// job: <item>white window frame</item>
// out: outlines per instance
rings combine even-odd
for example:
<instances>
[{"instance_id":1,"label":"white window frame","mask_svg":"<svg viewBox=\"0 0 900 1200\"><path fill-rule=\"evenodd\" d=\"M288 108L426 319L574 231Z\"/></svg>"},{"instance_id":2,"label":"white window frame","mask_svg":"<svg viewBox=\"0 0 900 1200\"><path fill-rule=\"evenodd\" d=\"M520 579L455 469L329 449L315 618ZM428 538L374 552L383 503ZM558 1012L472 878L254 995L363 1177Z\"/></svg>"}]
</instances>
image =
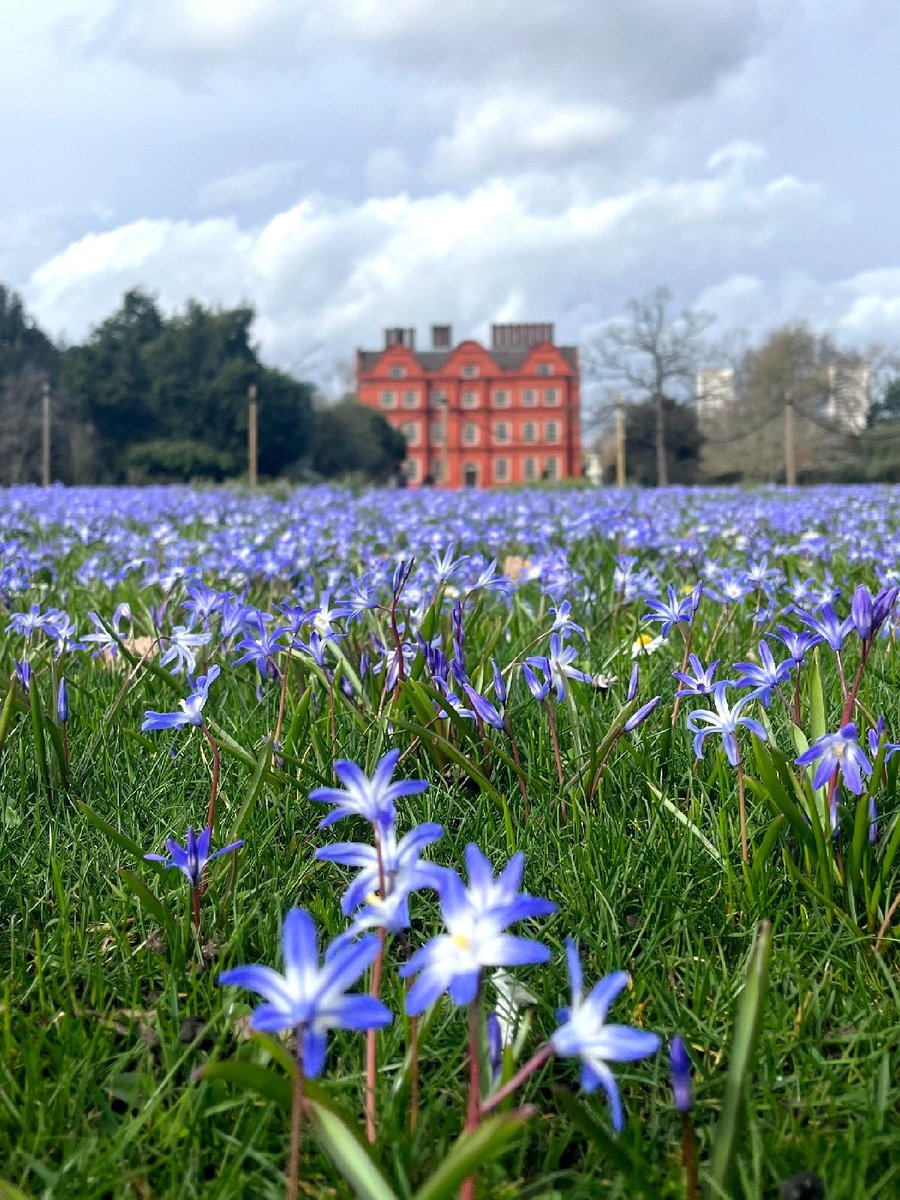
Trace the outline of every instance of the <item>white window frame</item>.
<instances>
[{"instance_id":1,"label":"white window frame","mask_svg":"<svg viewBox=\"0 0 900 1200\"><path fill-rule=\"evenodd\" d=\"M538 440L538 431L537 422L531 421L525 421L522 427L522 442L528 444L536 444ZM528 435L531 430L531 436Z\"/></svg>"},{"instance_id":2,"label":"white window frame","mask_svg":"<svg viewBox=\"0 0 900 1200\"><path fill-rule=\"evenodd\" d=\"M475 391L467 390L462 392L460 403L462 408L467 409L473 409L479 407L480 401L478 393Z\"/></svg>"},{"instance_id":3,"label":"white window frame","mask_svg":"<svg viewBox=\"0 0 900 1200\"><path fill-rule=\"evenodd\" d=\"M480 374L480 370L478 364L472 363L465 363L461 365L460 372L461 376L468 379L473 378L477 378Z\"/></svg>"},{"instance_id":4,"label":"white window frame","mask_svg":"<svg viewBox=\"0 0 900 1200\"><path fill-rule=\"evenodd\" d=\"M537 393L535 389L531 388L525 388L522 392L522 405L525 407L535 407L537 404Z\"/></svg>"},{"instance_id":5,"label":"white window frame","mask_svg":"<svg viewBox=\"0 0 900 1200\"><path fill-rule=\"evenodd\" d=\"M495 443L499 445L508 445L511 441L511 435L510 422L506 421L495 421L492 426L492 438Z\"/></svg>"},{"instance_id":6,"label":"white window frame","mask_svg":"<svg viewBox=\"0 0 900 1200\"><path fill-rule=\"evenodd\" d=\"M560 440L560 425L559 421L553 420L543 422L543 440L549 444L557 444Z\"/></svg>"},{"instance_id":7,"label":"white window frame","mask_svg":"<svg viewBox=\"0 0 900 1200\"><path fill-rule=\"evenodd\" d=\"M396 403L397 395L395 391L391 390L380 391L379 398L379 407L384 410L392 410L396 408Z\"/></svg>"},{"instance_id":8,"label":"white window frame","mask_svg":"<svg viewBox=\"0 0 900 1200\"><path fill-rule=\"evenodd\" d=\"M555 372L554 364L546 362L542 362L537 365L537 374L540 376L552 376Z\"/></svg>"},{"instance_id":9,"label":"white window frame","mask_svg":"<svg viewBox=\"0 0 900 1200\"><path fill-rule=\"evenodd\" d=\"M429 425L429 444L432 446L440 446L444 444L444 435L445 431L444 427L444 423L442 419L432 419Z\"/></svg>"},{"instance_id":10,"label":"white window frame","mask_svg":"<svg viewBox=\"0 0 900 1200\"><path fill-rule=\"evenodd\" d=\"M498 389L492 392L491 399L492 406L496 408L508 408L510 403L509 391L505 389Z\"/></svg>"},{"instance_id":11,"label":"white window frame","mask_svg":"<svg viewBox=\"0 0 900 1200\"><path fill-rule=\"evenodd\" d=\"M406 376L406 367L401 365L395 365L388 368L388 375L390 379L395 380L404 379Z\"/></svg>"},{"instance_id":12,"label":"white window frame","mask_svg":"<svg viewBox=\"0 0 900 1200\"><path fill-rule=\"evenodd\" d=\"M560 468L558 456L553 455L544 458L543 463L542 476L551 481L558 481L560 478Z\"/></svg>"},{"instance_id":13,"label":"white window frame","mask_svg":"<svg viewBox=\"0 0 900 1200\"><path fill-rule=\"evenodd\" d=\"M431 393L430 402L430 407L437 409L443 408L447 406L448 398L447 393L442 390L438 390Z\"/></svg>"},{"instance_id":14,"label":"white window frame","mask_svg":"<svg viewBox=\"0 0 900 1200\"><path fill-rule=\"evenodd\" d=\"M420 442L420 426L418 422L404 422L401 427L401 431L408 446L418 446Z\"/></svg>"},{"instance_id":15,"label":"white window frame","mask_svg":"<svg viewBox=\"0 0 900 1200\"><path fill-rule=\"evenodd\" d=\"M476 446L480 443L479 432L479 428L476 422L464 422L462 430L462 444L466 446ZM470 439L467 435L471 429L473 435Z\"/></svg>"},{"instance_id":16,"label":"white window frame","mask_svg":"<svg viewBox=\"0 0 900 1200\"><path fill-rule=\"evenodd\" d=\"M537 460L533 457L526 457L523 461L523 480L527 482L535 481L537 477Z\"/></svg>"},{"instance_id":17,"label":"white window frame","mask_svg":"<svg viewBox=\"0 0 900 1200\"><path fill-rule=\"evenodd\" d=\"M510 460L505 457L500 457L493 460L493 481L499 483L506 483L510 481Z\"/></svg>"},{"instance_id":18,"label":"white window frame","mask_svg":"<svg viewBox=\"0 0 900 1200\"><path fill-rule=\"evenodd\" d=\"M559 388L544 388L543 397L543 402L545 407L559 407L561 402Z\"/></svg>"},{"instance_id":19,"label":"white window frame","mask_svg":"<svg viewBox=\"0 0 900 1200\"><path fill-rule=\"evenodd\" d=\"M419 407L420 399L420 393L416 390L408 390L403 392L403 407L406 409L415 409Z\"/></svg>"}]
</instances>

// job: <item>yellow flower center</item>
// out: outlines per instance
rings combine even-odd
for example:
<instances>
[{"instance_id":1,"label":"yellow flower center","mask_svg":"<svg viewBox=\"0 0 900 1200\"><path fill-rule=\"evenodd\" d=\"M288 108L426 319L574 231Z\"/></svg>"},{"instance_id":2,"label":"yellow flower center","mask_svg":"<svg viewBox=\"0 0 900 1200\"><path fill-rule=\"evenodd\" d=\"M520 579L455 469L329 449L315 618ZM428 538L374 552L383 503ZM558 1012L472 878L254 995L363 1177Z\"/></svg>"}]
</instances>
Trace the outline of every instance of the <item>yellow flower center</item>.
<instances>
[{"instance_id":1,"label":"yellow flower center","mask_svg":"<svg viewBox=\"0 0 900 1200\"><path fill-rule=\"evenodd\" d=\"M451 935L451 940L456 947L461 950L469 950L471 947L471 941L467 934L461 933L458 933Z\"/></svg>"}]
</instances>

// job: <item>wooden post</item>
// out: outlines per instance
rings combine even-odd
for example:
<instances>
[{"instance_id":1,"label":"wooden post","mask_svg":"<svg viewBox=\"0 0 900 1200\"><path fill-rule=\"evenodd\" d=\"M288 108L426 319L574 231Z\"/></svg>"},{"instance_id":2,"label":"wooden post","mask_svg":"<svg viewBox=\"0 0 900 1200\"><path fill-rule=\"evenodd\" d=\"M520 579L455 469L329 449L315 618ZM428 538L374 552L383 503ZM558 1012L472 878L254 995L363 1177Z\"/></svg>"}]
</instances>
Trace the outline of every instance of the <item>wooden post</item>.
<instances>
[{"instance_id":1,"label":"wooden post","mask_svg":"<svg viewBox=\"0 0 900 1200\"><path fill-rule=\"evenodd\" d=\"M785 465L785 480L788 487L796 487L796 455L795 432L795 412L792 398L789 394L786 398L785 411L784 443Z\"/></svg>"},{"instance_id":2,"label":"wooden post","mask_svg":"<svg viewBox=\"0 0 900 1200\"><path fill-rule=\"evenodd\" d=\"M616 457L616 486L623 489L626 482L625 445L625 428L624 415L620 393L615 393L615 435Z\"/></svg>"},{"instance_id":3,"label":"wooden post","mask_svg":"<svg viewBox=\"0 0 900 1200\"><path fill-rule=\"evenodd\" d=\"M257 485L258 463L258 418L257 387L255 383L249 386L248 393L248 480L249 486L254 489Z\"/></svg>"},{"instance_id":4,"label":"wooden post","mask_svg":"<svg viewBox=\"0 0 900 1200\"><path fill-rule=\"evenodd\" d=\"M42 386L42 487L49 487L51 482L51 425L50 402L50 385L48 380L44 380Z\"/></svg>"}]
</instances>

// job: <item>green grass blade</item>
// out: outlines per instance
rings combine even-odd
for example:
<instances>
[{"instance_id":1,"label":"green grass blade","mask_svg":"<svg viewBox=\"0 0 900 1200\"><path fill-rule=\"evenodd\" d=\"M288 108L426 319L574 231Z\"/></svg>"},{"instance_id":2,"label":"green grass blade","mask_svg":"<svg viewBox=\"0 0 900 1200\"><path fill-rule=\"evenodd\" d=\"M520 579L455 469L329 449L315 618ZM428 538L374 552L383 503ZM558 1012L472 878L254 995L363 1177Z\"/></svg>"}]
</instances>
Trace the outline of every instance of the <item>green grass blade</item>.
<instances>
[{"instance_id":1,"label":"green grass blade","mask_svg":"<svg viewBox=\"0 0 900 1200\"><path fill-rule=\"evenodd\" d=\"M752 953L740 1002L731 1049L729 1068L721 1117L715 1132L711 1171L711 1177L716 1186L726 1191L732 1174L745 1106L748 1081L760 1029L768 982L771 947L771 925L765 921L760 927L755 946Z\"/></svg>"}]
</instances>

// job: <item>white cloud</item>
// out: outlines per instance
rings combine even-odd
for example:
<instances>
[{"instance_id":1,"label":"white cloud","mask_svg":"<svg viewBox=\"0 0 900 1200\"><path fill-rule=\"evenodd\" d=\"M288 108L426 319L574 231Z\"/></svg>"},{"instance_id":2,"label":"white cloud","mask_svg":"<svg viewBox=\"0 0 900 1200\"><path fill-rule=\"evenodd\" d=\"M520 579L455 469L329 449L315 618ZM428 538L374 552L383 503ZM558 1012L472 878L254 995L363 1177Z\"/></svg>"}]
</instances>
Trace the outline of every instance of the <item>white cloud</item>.
<instances>
[{"instance_id":1,"label":"white cloud","mask_svg":"<svg viewBox=\"0 0 900 1200\"><path fill-rule=\"evenodd\" d=\"M704 94L723 76L740 65L755 48L763 23L756 0L565 0L527 5L517 0L329 0L112 0L101 15L84 19L81 41L92 49L130 60L152 70L195 81L198 73L243 73L301 68L324 53L349 52L364 55L410 74L467 81L481 87L483 81L532 83L541 90L559 89L597 97L608 91L636 102Z\"/></svg>"},{"instance_id":2,"label":"white cloud","mask_svg":"<svg viewBox=\"0 0 900 1200\"><path fill-rule=\"evenodd\" d=\"M602 144L623 130L628 121L624 114L606 105L581 103L559 103L549 96L524 88L508 89L462 103L450 133L438 139L433 149L429 166L430 174L438 179L466 180L494 173L533 171L563 165L595 155Z\"/></svg>"},{"instance_id":3,"label":"white cloud","mask_svg":"<svg viewBox=\"0 0 900 1200\"><path fill-rule=\"evenodd\" d=\"M231 209L269 199L273 194L296 180L302 164L296 161L279 161L244 169L212 180L202 186L198 193L197 202L201 209Z\"/></svg>"},{"instance_id":4,"label":"white cloud","mask_svg":"<svg viewBox=\"0 0 900 1200\"><path fill-rule=\"evenodd\" d=\"M612 292L618 304L633 286L628 274L653 265L663 245L668 258L721 266L775 231L789 231L817 202L816 190L798 181L785 188L776 180L753 183L726 173L668 183L653 179L634 189L596 198L558 194L555 208L544 193L514 180L495 180L461 195L444 192L419 198L401 194L349 204L314 195L253 229L226 218L197 221L142 220L78 240L34 272L24 292L43 324L74 339L112 310L126 288L141 285L157 292L166 308L192 297L229 304L252 299L259 313L257 331L268 357L289 365L302 347L321 343L332 357L344 356L355 344L373 344L383 325L451 319L460 331L481 328L486 321L511 314L565 320L586 298Z\"/></svg>"},{"instance_id":5,"label":"white cloud","mask_svg":"<svg viewBox=\"0 0 900 1200\"><path fill-rule=\"evenodd\" d=\"M781 325L805 320L818 331L832 333L838 342L861 349L876 342L894 347L900 322L900 267L858 272L845 278L823 279L804 271L785 272L770 280L747 274L734 274L703 290L697 299L697 306L717 313L719 328L744 329L752 339L758 339L771 329Z\"/></svg>"}]
</instances>

